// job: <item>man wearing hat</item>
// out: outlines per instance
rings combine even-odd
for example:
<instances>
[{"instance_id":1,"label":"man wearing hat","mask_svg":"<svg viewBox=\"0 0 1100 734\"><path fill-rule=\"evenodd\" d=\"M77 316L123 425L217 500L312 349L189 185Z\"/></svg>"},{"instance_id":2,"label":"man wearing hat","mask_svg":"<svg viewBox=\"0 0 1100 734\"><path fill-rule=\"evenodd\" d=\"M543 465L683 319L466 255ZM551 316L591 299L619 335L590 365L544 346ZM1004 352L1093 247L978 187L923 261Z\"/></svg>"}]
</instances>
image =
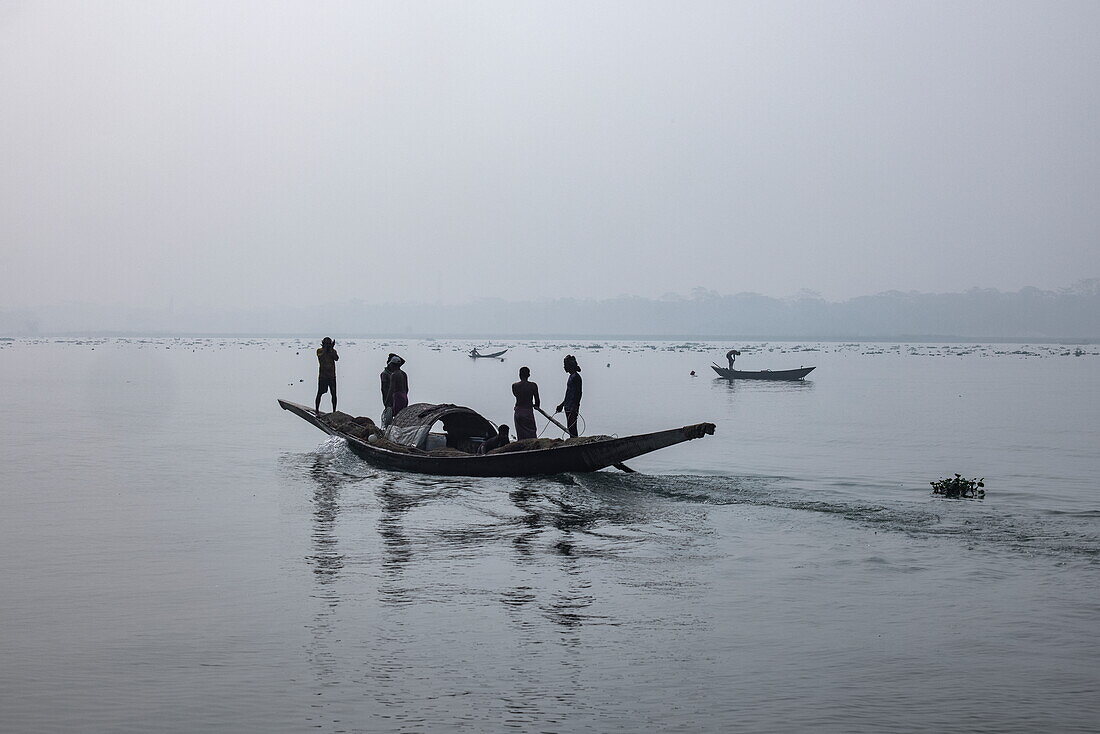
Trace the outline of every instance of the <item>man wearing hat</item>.
<instances>
[{"instance_id":1,"label":"man wearing hat","mask_svg":"<svg viewBox=\"0 0 1100 734\"><path fill-rule=\"evenodd\" d=\"M381 375L381 386L383 402L385 409L382 418L383 427L387 426L408 404L408 379L401 367L406 361L397 354L389 353L386 366Z\"/></svg>"}]
</instances>

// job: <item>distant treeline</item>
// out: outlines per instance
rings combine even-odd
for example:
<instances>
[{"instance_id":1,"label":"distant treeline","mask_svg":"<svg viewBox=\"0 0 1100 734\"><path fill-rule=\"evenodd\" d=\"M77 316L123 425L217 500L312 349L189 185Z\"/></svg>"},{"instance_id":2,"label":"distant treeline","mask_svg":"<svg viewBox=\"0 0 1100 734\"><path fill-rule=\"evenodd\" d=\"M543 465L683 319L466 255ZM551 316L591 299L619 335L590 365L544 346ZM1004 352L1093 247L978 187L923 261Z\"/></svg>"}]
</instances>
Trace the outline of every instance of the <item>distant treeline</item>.
<instances>
[{"instance_id":1,"label":"distant treeline","mask_svg":"<svg viewBox=\"0 0 1100 734\"><path fill-rule=\"evenodd\" d=\"M503 337L614 336L735 337L762 339L945 339L949 338L1094 341L1100 338L1100 280L1094 279L1054 292L1027 287L1015 293L982 288L946 294L888 292L833 303L811 294L784 300L751 293L728 295L697 289L691 296L656 299L622 297L599 300L566 299L514 302L482 298L465 304L444 306L424 303L372 304L359 300L308 307L255 310L174 310L132 309L76 305L0 313L0 335L96 333L165 334L391 335Z\"/></svg>"}]
</instances>

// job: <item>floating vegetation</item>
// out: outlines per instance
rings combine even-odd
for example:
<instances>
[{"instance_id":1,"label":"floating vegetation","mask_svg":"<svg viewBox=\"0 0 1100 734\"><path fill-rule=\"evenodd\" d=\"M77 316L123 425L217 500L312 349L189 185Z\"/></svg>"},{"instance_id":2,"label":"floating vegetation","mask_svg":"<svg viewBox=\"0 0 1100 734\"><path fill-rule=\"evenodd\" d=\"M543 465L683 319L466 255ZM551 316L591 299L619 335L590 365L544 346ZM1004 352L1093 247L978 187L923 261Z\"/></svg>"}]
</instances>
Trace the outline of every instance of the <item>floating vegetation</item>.
<instances>
[{"instance_id":1,"label":"floating vegetation","mask_svg":"<svg viewBox=\"0 0 1100 734\"><path fill-rule=\"evenodd\" d=\"M933 493L951 498L961 498L984 499L985 495L984 486L984 477L980 479L969 479L963 478L957 472L952 479L941 479L930 483L933 488Z\"/></svg>"}]
</instances>

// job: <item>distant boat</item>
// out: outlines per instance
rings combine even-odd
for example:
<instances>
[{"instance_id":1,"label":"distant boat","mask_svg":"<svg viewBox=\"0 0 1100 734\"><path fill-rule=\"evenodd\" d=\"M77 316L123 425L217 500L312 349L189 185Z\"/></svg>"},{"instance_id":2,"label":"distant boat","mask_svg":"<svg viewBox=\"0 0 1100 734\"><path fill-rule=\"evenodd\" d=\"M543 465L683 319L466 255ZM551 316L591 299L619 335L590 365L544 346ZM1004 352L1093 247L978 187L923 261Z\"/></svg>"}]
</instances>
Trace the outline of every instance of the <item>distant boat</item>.
<instances>
[{"instance_id":1,"label":"distant boat","mask_svg":"<svg viewBox=\"0 0 1100 734\"><path fill-rule=\"evenodd\" d=\"M783 370L774 370L751 371L733 370L712 364L712 369L721 377L727 379L744 379L778 381L793 381L802 380L816 367L802 367L797 369Z\"/></svg>"},{"instance_id":2,"label":"distant boat","mask_svg":"<svg viewBox=\"0 0 1100 734\"><path fill-rule=\"evenodd\" d=\"M505 349L497 352L487 354L483 354L478 351L476 347L469 352L469 356L472 358L497 358L501 356L506 353L509 349Z\"/></svg>"},{"instance_id":3,"label":"distant boat","mask_svg":"<svg viewBox=\"0 0 1100 734\"><path fill-rule=\"evenodd\" d=\"M476 454L479 444L497 434L497 429L486 419L469 408L453 405L413 404L402 410L384 433L368 419L338 414L321 414L307 406L279 400L279 405L328 434L343 438L352 452L372 465L385 469L437 475L499 477L550 475L566 472L590 472L613 466L622 468L621 463L647 453L715 433L714 423L702 423L651 433L624 437L594 436L566 439L545 448L499 450L486 454ZM436 423L441 423L442 432L430 432Z\"/></svg>"}]
</instances>

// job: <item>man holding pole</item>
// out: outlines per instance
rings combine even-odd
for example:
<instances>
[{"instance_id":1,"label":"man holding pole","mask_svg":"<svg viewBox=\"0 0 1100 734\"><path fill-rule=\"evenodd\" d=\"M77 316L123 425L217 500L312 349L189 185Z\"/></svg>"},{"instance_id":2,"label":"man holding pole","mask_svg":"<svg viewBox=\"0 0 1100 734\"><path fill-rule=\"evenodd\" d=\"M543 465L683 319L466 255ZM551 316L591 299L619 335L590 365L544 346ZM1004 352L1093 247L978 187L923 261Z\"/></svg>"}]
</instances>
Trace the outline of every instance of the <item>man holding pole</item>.
<instances>
[{"instance_id":1,"label":"man holding pole","mask_svg":"<svg viewBox=\"0 0 1100 734\"><path fill-rule=\"evenodd\" d=\"M577 423L582 393L582 380L580 373L581 369L574 355L567 355L563 361L563 368L569 375L566 393L562 403L557 406L555 413L565 410L567 430L571 437L578 437Z\"/></svg>"}]
</instances>

